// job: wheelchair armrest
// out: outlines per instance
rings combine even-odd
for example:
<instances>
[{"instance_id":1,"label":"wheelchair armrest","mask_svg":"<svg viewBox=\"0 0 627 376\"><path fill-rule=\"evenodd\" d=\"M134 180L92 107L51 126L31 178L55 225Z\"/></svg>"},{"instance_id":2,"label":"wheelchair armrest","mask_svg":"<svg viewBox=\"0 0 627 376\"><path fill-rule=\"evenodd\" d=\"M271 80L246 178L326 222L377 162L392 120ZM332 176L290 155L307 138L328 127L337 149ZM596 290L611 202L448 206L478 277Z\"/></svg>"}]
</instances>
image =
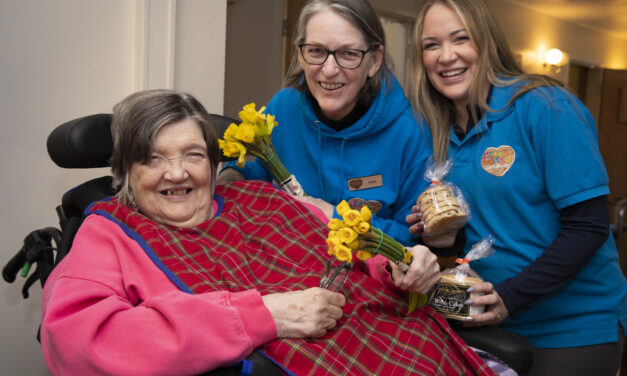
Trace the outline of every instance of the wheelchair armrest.
<instances>
[{"instance_id":1,"label":"wheelchair armrest","mask_svg":"<svg viewBox=\"0 0 627 376\"><path fill-rule=\"evenodd\" d=\"M459 337L461 337L468 345L490 353L496 356L513 369L520 375L526 375L531 369L535 354L534 348L528 340L518 334L501 327L495 326L469 327L463 327L456 323L452 323L451 327Z\"/></svg>"}]
</instances>

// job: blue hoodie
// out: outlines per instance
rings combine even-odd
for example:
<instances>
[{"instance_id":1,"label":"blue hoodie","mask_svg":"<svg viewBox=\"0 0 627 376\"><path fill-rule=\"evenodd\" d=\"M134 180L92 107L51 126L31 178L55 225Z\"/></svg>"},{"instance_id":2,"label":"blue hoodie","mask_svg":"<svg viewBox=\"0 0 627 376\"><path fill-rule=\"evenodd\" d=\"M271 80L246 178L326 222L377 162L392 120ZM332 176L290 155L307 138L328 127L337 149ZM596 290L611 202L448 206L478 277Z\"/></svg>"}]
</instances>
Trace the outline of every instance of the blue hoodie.
<instances>
[{"instance_id":1,"label":"blue hoodie","mask_svg":"<svg viewBox=\"0 0 627 376\"><path fill-rule=\"evenodd\" d=\"M339 132L323 123L315 114L311 102L306 93L290 88L280 90L269 103L264 113L274 115L279 126L273 129L272 141L279 157L290 173L295 175L308 195L322 199L335 206L344 199L355 209L367 204L373 212L372 224L408 247L417 244L418 238L410 234L405 218L418 196L428 185L424 177L426 161L429 156L427 135L420 128L398 81L390 74L389 79L384 79L382 87L366 113L354 124ZM233 161L224 167L240 170L246 179L258 179L271 181L271 177L259 161L246 163L243 169L238 168Z\"/></svg>"}]
</instances>

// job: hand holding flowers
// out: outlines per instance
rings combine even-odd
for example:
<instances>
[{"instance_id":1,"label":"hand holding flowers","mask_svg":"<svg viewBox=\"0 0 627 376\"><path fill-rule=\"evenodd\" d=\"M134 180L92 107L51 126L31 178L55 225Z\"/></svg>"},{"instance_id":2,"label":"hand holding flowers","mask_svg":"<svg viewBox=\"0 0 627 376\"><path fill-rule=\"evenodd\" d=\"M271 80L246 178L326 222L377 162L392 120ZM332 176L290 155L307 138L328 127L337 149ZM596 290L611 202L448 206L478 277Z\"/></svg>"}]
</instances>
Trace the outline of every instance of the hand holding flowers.
<instances>
[{"instance_id":1,"label":"hand holding flowers","mask_svg":"<svg viewBox=\"0 0 627 376\"><path fill-rule=\"evenodd\" d=\"M440 268L436 257L426 246L419 245L407 249L413 256L409 269L405 272L401 271L395 264L390 264L391 268L392 278L398 288L417 294L426 294L440 280Z\"/></svg>"},{"instance_id":2,"label":"hand holding flowers","mask_svg":"<svg viewBox=\"0 0 627 376\"><path fill-rule=\"evenodd\" d=\"M345 264L350 264L353 259L353 251L358 259L366 260L377 254L381 254L391 261L392 277L396 285L403 290L410 291L409 312L426 304L426 292L439 280L439 269L436 257L425 246L416 246L408 250L402 245L377 228L371 226L371 211L366 205L358 211L350 208L346 201L342 201L336 209L342 219L335 218L331 219L328 226L330 231L327 241L329 253Z\"/></svg>"}]
</instances>

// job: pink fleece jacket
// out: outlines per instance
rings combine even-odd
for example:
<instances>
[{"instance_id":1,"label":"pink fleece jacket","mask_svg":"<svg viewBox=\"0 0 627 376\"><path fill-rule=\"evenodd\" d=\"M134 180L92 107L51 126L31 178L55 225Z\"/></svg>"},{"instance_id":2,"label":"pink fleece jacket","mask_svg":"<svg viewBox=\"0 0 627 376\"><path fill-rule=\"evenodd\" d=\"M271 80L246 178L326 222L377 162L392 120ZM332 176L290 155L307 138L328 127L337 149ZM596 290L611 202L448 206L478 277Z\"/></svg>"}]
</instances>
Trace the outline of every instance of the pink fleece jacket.
<instances>
[{"instance_id":1,"label":"pink fleece jacket","mask_svg":"<svg viewBox=\"0 0 627 376\"><path fill-rule=\"evenodd\" d=\"M244 358L257 347L276 338L277 330L272 317L256 290L234 293L222 291L193 295L180 291L153 263L136 242L114 223L98 215L91 215L84 222L75 238L72 250L54 270L45 285L43 294L41 342L44 359L51 373L57 375L192 375L236 362ZM393 282L385 269L386 259L380 256L368 261L370 275L393 288Z\"/></svg>"}]
</instances>

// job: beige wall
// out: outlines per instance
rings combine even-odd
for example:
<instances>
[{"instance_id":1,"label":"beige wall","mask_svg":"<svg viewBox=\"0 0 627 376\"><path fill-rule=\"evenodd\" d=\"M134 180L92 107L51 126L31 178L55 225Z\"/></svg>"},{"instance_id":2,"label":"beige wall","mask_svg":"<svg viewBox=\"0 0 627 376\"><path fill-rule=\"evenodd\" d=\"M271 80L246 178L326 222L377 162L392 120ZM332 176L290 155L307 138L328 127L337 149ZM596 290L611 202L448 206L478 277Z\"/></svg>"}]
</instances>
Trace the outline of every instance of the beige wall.
<instances>
[{"instance_id":1,"label":"beige wall","mask_svg":"<svg viewBox=\"0 0 627 376\"><path fill-rule=\"evenodd\" d=\"M52 163L46 152L46 139L51 130L65 121L88 114L111 111L112 105L136 89L165 87L187 91L196 95L210 112L221 112L223 107L226 12L226 0L59 0L51 1L29 0L3 0L0 4L0 135L0 169L2 173L0 207L3 218L0 228L0 267L21 247L24 238L30 231L49 226L59 227L55 208L64 192L87 179L109 173L106 168L92 171L62 170ZM20 276L15 284L0 283L0 375L48 375L35 337L40 320L41 290L38 284L33 286L30 298L23 301L20 291L24 280Z\"/></svg>"},{"instance_id":2,"label":"beige wall","mask_svg":"<svg viewBox=\"0 0 627 376\"><path fill-rule=\"evenodd\" d=\"M284 2L290 0L238 0L230 2L227 8L227 24L226 55L224 105L224 115L235 118L244 105L254 102L258 109L266 105L273 96L281 87L282 75L283 25Z\"/></svg>"},{"instance_id":3,"label":"beige wall","mask_svg":"<svg viewBox=\"0 0 627 376\"><path fill-rule=\"evenodd\" d=\"M523 66L528 71L545 73L542 67L542 60L544 52L551 48L559 48L568 54L571 60L581 64L612 69L627 69L627 40L561 20L557 18L541 14L528 8L506 0L487 0L505 33L512 49L516 53L521 55ZM395 15L401 17L414 17L422 0L370 0L374 8L382 15ZM567 68L557 77L564 79L567 72Z\"/></svg>"},{"instance_id":4,"label":"beige wall","mask_svg":"<svg viewBox=\"0 0 627 376\"><path fill-rule=\"evenodd\" d=\"M558 48L567 53L572 61L587 65L613 69L627 69L627 40L615 37L608 34L563 21L559 19L538 13L528 8L502 0L487 0L500 23L514 52L521 54L523 66L526 70L538 72L542 72L542 60L544 52L551 48Z\"/></svg>"}]
</instances>

